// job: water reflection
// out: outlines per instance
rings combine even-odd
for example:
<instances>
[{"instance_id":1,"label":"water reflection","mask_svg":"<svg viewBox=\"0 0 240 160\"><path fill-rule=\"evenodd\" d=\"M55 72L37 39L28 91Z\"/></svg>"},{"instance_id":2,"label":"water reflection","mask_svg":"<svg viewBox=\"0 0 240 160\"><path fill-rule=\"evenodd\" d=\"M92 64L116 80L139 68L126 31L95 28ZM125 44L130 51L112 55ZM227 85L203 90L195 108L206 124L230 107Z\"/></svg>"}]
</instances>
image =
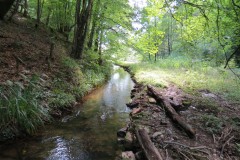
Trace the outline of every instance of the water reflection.
<instances>
[{"instance_id":1,"label":"water reflection","mask_svg":"<svg viewBox=\"0 0 240 160\"><path fill-rule=\"evenodd\" d=\"M18 142L14 142L14 144L0 145L0 159L41 159L54 160L58 159L69 160L110 160L114 159L119 148L118 147L116 141L116 133L118 129L125 125L128 115L128 109L125 104L129 101L130 92L134 85L131 80L130 75L121 69L115 67L115 71L106 85L96 90L92 93L84 98L84 103L74 113L63 118L61 122L46 127L40 137Z\"/></svg>"}]
</instances>

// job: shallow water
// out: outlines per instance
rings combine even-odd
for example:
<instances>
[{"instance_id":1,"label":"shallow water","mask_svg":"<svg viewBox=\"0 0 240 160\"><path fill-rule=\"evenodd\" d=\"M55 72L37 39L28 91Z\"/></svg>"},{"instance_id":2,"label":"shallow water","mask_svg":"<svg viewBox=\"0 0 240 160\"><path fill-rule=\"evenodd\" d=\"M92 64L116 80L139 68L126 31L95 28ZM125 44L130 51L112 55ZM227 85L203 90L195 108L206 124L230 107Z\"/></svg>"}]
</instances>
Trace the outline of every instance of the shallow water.
<instances>
[{"instance_id":1,"label":"shallow water","mask_svg":"<svg viewBox=\"0 0 240 160\"><path fill-rule=\"evenodd\" d=\"M9 144L0 145L0 160L25 159L35 159L58 160L60 159L65 160L113 160L120 151L117 141L116 132L122 127L124 127L128 118L129 110L125 104L129 101L130 96L130 92L134 84L131 79L129 74L118 67L114 65L114 70L115 70L107 84L97 89L84 98L84 103L77 107L73 114L63 117L61 121L42 128L41 135L30 138L8 143Z\"/></svg>"}]
</instances>

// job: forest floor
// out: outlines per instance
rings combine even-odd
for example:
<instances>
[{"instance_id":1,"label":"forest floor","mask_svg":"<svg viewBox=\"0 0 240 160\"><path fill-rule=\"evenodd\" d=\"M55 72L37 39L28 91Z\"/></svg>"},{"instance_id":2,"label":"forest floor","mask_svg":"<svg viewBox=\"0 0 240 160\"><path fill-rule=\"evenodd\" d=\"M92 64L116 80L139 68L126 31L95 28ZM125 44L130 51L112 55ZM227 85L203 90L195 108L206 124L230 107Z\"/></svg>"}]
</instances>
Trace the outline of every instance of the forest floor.
<instances>
[{"instance_id":1,"label":"forest floor","mask_svg":"<svg viewBox=\"0 0 240 160\"><path fill-rule=\"evenodd\" d=\"M14 17L13 22L1 22L0 35L0 62L1 66L0 71L0 83L3 83L8 80L21 81L23 77L19 74L31 75L36 74L45 74L49 78L55 75L51 74L57 71L60 67L58 63L59 54L65 52L63 47L61 47L62 44L57 43L54 49L54 56L57 60L51 61L51 68L49 68L48 63L48 59L50 52L50 47L53 42L54 37L51 37L50 31L48 32L46 28L41 27L37 29L34 27L34 23L29 23L28 19L20 17Z\"/></svg>"},{"instance_id":2,"label":"forest floor","mask_svg":"<svg viewBox=\"0 0 240 160\"><path fill-rule=\"evenodd\" d=\"M129 67L123 67L129 72L136 83L136 85L132 91L132 102L126 105L133 109L130 115L131 121L127 130L133 134L132 139L136 139L139 129L145 129L154 144L164 159L186 159L191 160L195 159L200 160L204 159L209 160L216 160L220 159L235 160L239 159L240 155L240 103L227 100L220 95L209 91L207 87L197 91L200 94L189 94L184 92L180 87L173 83L169 82L168 85L160 86L150 82L144 83L140 83L142 79L135 76L136 72ZM196 134L192 137L175 121L164 106L163 100L169 101L177 112L177 114L183 119L184 125L191 126ZM149 85L153 85L157 93L161 96L159 101L148 88ZM127 151L132 150L139 159L139 146L136 145L130 149L126 148ZM129 157L126 153L124 157Z\"/></svg>"}]
</instances>

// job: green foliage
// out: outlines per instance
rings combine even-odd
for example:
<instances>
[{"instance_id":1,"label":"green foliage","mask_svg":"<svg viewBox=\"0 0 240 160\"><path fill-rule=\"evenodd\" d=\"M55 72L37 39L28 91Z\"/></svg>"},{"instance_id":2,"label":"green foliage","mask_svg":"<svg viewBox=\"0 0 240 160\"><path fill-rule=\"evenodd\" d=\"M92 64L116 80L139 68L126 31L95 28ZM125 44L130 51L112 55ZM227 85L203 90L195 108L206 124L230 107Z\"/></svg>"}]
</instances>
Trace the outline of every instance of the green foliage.
<instances>
[{"instance_id":1,"label":"green foliage","mask_svg":"<svg viewBox=\"0 0 240 160\"><path fill-rule=\"evenodd\" d=\"M225 63L227 57L228 57L234 52L236 48L240 46L239 25L240 27L239 18L240 11L239 8L239 2L234 2L230 0L222 1L200 1L190 0L185 2L183 1L164 1L148 0L145 7L134 8L137 13L136 18L141 25L140 29L138 28L133 36L128 40L133 44L136 51L147 55L144 60L148 59L148 54L158 54L161 58L165 58L170 55L173 60L175 56L183 56L186 61L192 60L195 61L212 61L211 66L220 66ZM182 64L173 64L177 67ZM165 63L169 63L169 59L167 59ZM235 67L232 63L230 67Z\"/></svg>"},{"instance_id":2,"label":"green foliage","mask_svg":"<svg viewBox=\"0 0 240 160\"><path fill-rule=\"evenodd\" d=\"M206 114L202 116L202 120L204 124L204 128L205 126L204 130L208 131L208 132L216 134L220 134L222 129L223 129L223 122L220 118L216 117L213 115L206 115Z\"/></svg>"},{"instance_id":3,"label":"green foliage","mask_svg":"<svg viewBox=\"0 0 240 160\"><path fill-rule=\"evenodd\" d=\"M70 69L77 69L75 68L79 67L79 65L76 60L73 59L67 56L63 56L61 61L64 67L66 67Z\"/></svg>"},{"instance_id":4,"label":"green foliage","mask_svg":"<svg viewBox=\"0 0 240 160\"><path fill-rule=\"evenodd\" d=\"M16 135L19 131L30 134L34 132L38 127L44 124L44 122L49 120L48 108L44 106L41 102L41 98L44 94L38 82L38 78L34 76L32 79L28 80L29 81L28 85L24 85L20 82L14 82L8 81L6 85L0 87L0 91L1 95L0 96L0 131L1 137L10 138Z\"/></svg>"},{"instance_id":5,"label":"green foliage","mask_svg":"<svg viewBox=\"0 0 240 160\"><path fill-rule=\"evenodd\" d=\"M52 92L52 96L49 97L48 101L49 105L53 108L62 108L67 107L71 105L73 105L73 104L76 100L74 96L75 95L69 94L64 92L64 90L55 90Z\"/></svg>"},{"instance_id":6,"label":"green foliage","mask_svg":"<svg viewBox=\"0 0 240 160\"><path fill-rule=\"evenodd\" d=\"M52 94L49 99L51 105L56 107L59 108L63 108L68 106L72 104L75 100L75 99L79 100L80 99L90 91L92 90L99 85L103 84L110 74L111 72L111 65L105 61L104 65L98 65L95 58L91 59L91 57L84 61L78 61L73 59L69 57L63 56L61 61L63 66L62 70L58 75L53 82L53 90Z\"/></svg>"}]
</instances>

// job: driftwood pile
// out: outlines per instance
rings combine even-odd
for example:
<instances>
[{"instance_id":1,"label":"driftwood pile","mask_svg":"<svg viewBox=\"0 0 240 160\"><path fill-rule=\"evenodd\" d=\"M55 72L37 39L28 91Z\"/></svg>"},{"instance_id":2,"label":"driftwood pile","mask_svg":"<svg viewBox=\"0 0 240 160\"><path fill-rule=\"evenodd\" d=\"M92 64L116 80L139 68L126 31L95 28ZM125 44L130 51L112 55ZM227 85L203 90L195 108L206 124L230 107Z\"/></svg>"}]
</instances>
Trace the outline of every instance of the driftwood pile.
<instances>
[{"instance_id":1,"label":"driftwood pile","mask_svg":"<svg viewBox=\"0 0 240 160\"><path fill-rule=\"evenodd\" d=\"M172 120L183 128L186 133L188 134L190 138L194 138L196 133L195 132L191 125L190 125L181 117L179 115L174 108L172 104L174 104L175 103L170 103L170 100L166 98L159 94L157 90L153 87L149 85L147 87L149 92L153 95L156 99L166 111Z\"/></svg>"},{"instance_id":2,"label":"driftwood pile","mask_svg":"<svg viewBox=\"0 0 240 160\"><path fill-rule=\"evenodd\" d=\"M182 128L189 137L191 139L195 138L196 132L191 125L186 122L178 113L178 110L182 110L182 108L186 107L181 100L179 102L173 98L164 95L154 87L150 85L146 87L141 85L137 85L132 91L132 96L131 94L132 102L126 105L133 110L130 114L131 122L127 127L122 129L117 132L118 137L118 141L122 143L126 151L122 153L122 159L133 160L146 160L144 159L153 160L161 160L169 158L168 153L167 156L164 150L164 154L161 146L156 146L156 143L153 142L153 138L162 134L158 133L158 132L152 135L149 133L148 129L144 127L144 124L140 125L134 125L134 121L138 121L138 114L140 117L142 111L151 109L157 112L166 112L166 114L172 121L175 124L179 127ZM183 148L185 147L187 150L194 149L194 153L196 151L194 147L190 147L186 145L177 142L169 141L164 141L165 146L171 146L174 150L178 150L179 146ZM160 125L165 125L168 123L163 122L159 122ZM155 108L151 107L155 105ZM150 126L152 124L147 124Z\"/></svg>"}]
</instances>

